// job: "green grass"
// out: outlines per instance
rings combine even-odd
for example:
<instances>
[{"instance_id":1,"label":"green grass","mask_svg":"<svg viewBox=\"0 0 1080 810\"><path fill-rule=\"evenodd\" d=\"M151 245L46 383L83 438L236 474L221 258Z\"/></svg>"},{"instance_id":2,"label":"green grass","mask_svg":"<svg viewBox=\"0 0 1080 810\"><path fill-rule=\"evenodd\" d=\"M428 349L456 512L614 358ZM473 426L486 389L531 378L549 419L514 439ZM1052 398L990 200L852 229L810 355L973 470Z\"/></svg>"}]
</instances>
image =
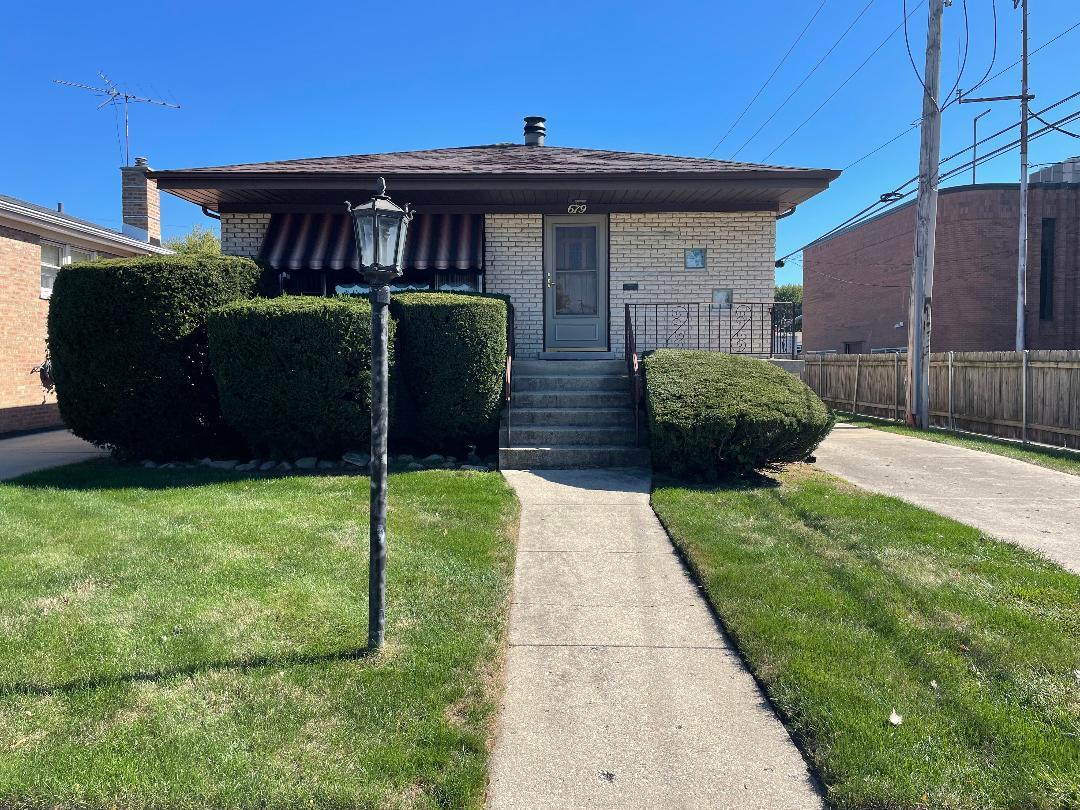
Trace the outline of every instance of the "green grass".
<instances>
[{"instance_id":1,"label":"green grass","mask_svg":"<svg viewBox=\"0 0 1080 810\"><path fill-rule=\"evenodd\" d=\"M838 808L965 808L985 810L1080 808L1080 579L1028 552L981 536L977 530L887 497L867 493L801 464L768 480L706 488L658 480L652 504L702 582L723 623L820 774L831 803ZM897 727L888 720L893 709L904 719Z\"/></svg>"},{"instance_id":2,"label":"green grass","mask_svg":"<svg viewBox=\"0 0 1080 810\"><path fill-rule=\"evenodd\" d=\"M150 471L103 461L43 472L0 486L0 808L86 808L481 807L485 790L487 754L512 570L517 508L513 494L497 474L427 471L390 476L387 643L379 656L366 655L368 479L342 476L250 477L204 469Z\"/></svg>"},{"instance_id":3,"label":"green grass","mask_svg":"<svg viewBox=\"0 0 1080 810\"><path fill-rule=\"evenodd\" d=\"M913 428L890 421L859 416L837 415L837 421L849 423L893 433L1000 455L1066 473L1080 475L1080 451L1028 445L965 433L936 429L924 430Z\"/></svg>"}]
</instances>

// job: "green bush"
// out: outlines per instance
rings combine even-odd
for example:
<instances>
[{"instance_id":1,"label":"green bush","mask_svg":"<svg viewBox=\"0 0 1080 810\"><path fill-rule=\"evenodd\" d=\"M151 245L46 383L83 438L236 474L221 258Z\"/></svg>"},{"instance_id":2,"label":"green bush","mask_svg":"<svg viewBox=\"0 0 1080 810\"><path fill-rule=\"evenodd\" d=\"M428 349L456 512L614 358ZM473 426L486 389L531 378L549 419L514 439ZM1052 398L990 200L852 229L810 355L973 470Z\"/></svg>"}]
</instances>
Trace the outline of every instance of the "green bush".
<instances>
[{"instance_id":1,"label":"green bush","mask_svg":"<svg viewBox=\"0 0 1080 810\"><path fill-rule=\"evenodd\" d=\"M806 458L831 430L834 417L815 393L795 376L760 359L700 351L660 350L645 358L645 386L653 466L681 475L712 477L732 473L738 474Z\"/></svg>"},{"instance_id":2,"label":"green bush","mask_svg":"<svg viewBox=\"0 0 1080 810\"><path fill-rule=\"evenodd\" d=\"M391 310L398 323L397 351L404 393L409 396L414 423L412 432L417 442L432 448L457 449L467 442L486 446L496 440L501 407L506 350L507 304L504 297L440 292L396 294L391 301Z\"/></svg>"},{"instance_id":3,"label":"green bush","mask_svg":"<svg viewBox=\"0 0 1080 810\"><path fill-rule=\"evenodd\" d=\"M230 441L218 410L217 393L207 360L206 321L209 310L230 301L252 296L260 280L260 268L251 260L228 256L148 256L74 264L59 270L50 303L48 322L49 347L60 412L66 424L79 436L101 446L111 447L122 457L185 458L208 451Z\"/></svg>"},{"instance_id":4,"label":"green bush","mask_svg":"<svg viewBox=\"0 0 1080 810\"><path fill-rule=\"evenodd\" d=\"M366 447L370 437L371 307L366 299L285 296L277 298L233 302L211 313L209 325L210 361L220 394L221 410L228 424L242 436L254 453L268 457L295 458L309 455L334 456L346 450ZM391 352L394 325L391 319Z\"/></svg>"}]
</instances>

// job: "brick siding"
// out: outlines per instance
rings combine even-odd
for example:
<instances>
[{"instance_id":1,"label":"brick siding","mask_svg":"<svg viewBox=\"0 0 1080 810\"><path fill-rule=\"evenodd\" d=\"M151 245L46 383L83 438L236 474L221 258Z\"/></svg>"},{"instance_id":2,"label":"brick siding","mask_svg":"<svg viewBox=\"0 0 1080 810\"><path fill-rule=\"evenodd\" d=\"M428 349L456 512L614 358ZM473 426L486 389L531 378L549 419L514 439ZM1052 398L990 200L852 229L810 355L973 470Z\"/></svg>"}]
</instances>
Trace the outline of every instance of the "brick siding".
<instances>
[{"instance_id":1,"label":"brick siding","mask_svg":"<svg viewBox=\"0 0 1080 810\"><path fill-rule=\"evenodd\" d=\"M0 434L60 425L54 398L47 396L32 368L43 361L45 354L48 301L40 298L40 271L41 253L39 236L0 226L0 352Z\"/></svg>"},{"instance_id":2,"label":"brick siding","mask_svg":"<svg viewBox=\"0 0 1080 810\"><path fill-rule=\"evenodd\" d=\"M934 352L1013 350L1015 343L1015 330L1018 194L1016 187L986 186L943 190L939 198L931 346ZM914 234L915 208L911 204L804 250L804 350L844 350L844 343L861 343L863 350L906 346L910 279ZM1029 195L1029 249L1027 283L1027 347L1034 349L1080 348L1080 186L1031 185ZM1056 217L1054 318L1043 322L1039 316L1042 217Z\"/></svg>"},{"instance_id":3,"label":"brick siding","mask_svg":"<svg viewBox=\"0 0 1080 810\"><path fill-rule=\"evenodd\" d=\"M676 302L681 303L710 302L715 288L732 289L734 304L773 300L775 281L775 214L767 212L744 212L740 213L651 213L610 215L610 256L611 348L621 357L623 353L625 304L637 302L652 303ZM687 270L684 266L684 251L688 248L706 248L706 270ZM768 346L767 329L756 338ZM623 284L636 283L638 290L623 290Z\"/></svg>"},{"instance_id":4,"label":"brick siding","mask_svg":"<svg viewBox=\"0 0 1080 810\"><path fill-rule=\"evenodd\" d=\"M255 258L258 254L271 218L269 213L222 213L220 222L222 251L227 254Z\"/></svg>"},{"instance_id":5,"label":"brick siding","mask_svg":"<svg viewBox=\"0 0 1080 810\"><path fill-rule=\"evenodd\" d=\"M543 349L543 296L544 288L543 265L543 217L539 214L486 214L485 219L485 291L509 295L514 306L515 326L515 353L518 358L535 358Z\"/></svg>"}]
</instances>

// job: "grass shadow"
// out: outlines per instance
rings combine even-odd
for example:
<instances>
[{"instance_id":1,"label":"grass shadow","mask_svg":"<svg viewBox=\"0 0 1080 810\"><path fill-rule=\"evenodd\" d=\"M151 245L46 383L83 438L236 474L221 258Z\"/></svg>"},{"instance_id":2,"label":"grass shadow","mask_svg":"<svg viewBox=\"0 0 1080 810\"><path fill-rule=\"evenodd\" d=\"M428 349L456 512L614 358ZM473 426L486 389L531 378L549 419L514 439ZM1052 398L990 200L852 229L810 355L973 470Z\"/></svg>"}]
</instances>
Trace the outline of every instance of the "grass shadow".
<instances>
[{"instance_id":1,"label":"grass shadow","mask_svg":"<svg viewBox=\"0 0 1080 810\"><path fill-rule=\"evenodd\" d=\"M376 654L368 648L354 648L318 653L303 653L286 656L260 656L224 661L211 661L170 668L80 679L58 684L18 683L0 684L0 697L19 695L50 696L135 683L155 683L177 677L190 677L201 673L219 671L233 671L243 673L260 669L307 665L339 661L360 660L372 657Z\"/></svg>"}]
</instances>

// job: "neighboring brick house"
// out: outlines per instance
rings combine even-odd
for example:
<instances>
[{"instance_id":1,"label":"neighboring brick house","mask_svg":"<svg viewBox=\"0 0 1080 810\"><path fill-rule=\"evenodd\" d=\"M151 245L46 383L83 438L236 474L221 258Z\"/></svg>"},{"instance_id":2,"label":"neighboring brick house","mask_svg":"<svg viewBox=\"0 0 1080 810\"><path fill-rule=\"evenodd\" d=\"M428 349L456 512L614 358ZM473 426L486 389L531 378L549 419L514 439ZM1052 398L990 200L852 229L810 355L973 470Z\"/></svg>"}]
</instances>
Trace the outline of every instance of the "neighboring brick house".
<instances>
[{"instance_id":1,"label":"neighboring brick house","mask_svg":"<svg viewBox=\"0 0 1080 810\"><path fill-rule=\"evenodd\" d=\"M747 302L772 302L774 285L775 225L777 217L828 187L838 171L781 167L707 159L546 146L544 118L527 117L524 143L324 158L152 172L160 188L220 214L223 251L262 259L278 271L284 290L313 294L363 290L344 202L366 200L382 175L395 202L411 204L418 212L410 227L405 274L396 286L400 289L465 289L508 294L514 306L517 357L622 357L624 305L666 302L715 306L717 328L728 329L732 310Z\"/></svg>"},{"instance_id":2,"label":"neighboring brick house","mask_svg":"<svg viewBox=\"0 0 1080 810\"><path fill-rule=\"evenodd\" d=\"M61 425L54 398L48 394L35 370L45 359L47 315L53 280L59 267L76 261L169 252L160 246L159 197L155 182L147 176L148 168L143 160L139 165L122 169L125 234L117 232L55 210L0 194L0 434L54 427Z\"/></svg>"},{"instance_id":3,"label":"neighboring brick house","mask_svg":"<svg viewBox=\"0 0 1080 810\"><path fill-rule=\"evenodd\" d=\"M931 347L933 351L1011 351L1015 345L1019 197L1018 184L977 184L942 189L939 198L934 278ZM915 205L908 204L810 245L803 253L803 350L857 353L906 348ZM1080 159L1074 158L1030 176L1026 326L1026 346L1031 349L1080 349Z\"/></svg>"}]
</instances>

